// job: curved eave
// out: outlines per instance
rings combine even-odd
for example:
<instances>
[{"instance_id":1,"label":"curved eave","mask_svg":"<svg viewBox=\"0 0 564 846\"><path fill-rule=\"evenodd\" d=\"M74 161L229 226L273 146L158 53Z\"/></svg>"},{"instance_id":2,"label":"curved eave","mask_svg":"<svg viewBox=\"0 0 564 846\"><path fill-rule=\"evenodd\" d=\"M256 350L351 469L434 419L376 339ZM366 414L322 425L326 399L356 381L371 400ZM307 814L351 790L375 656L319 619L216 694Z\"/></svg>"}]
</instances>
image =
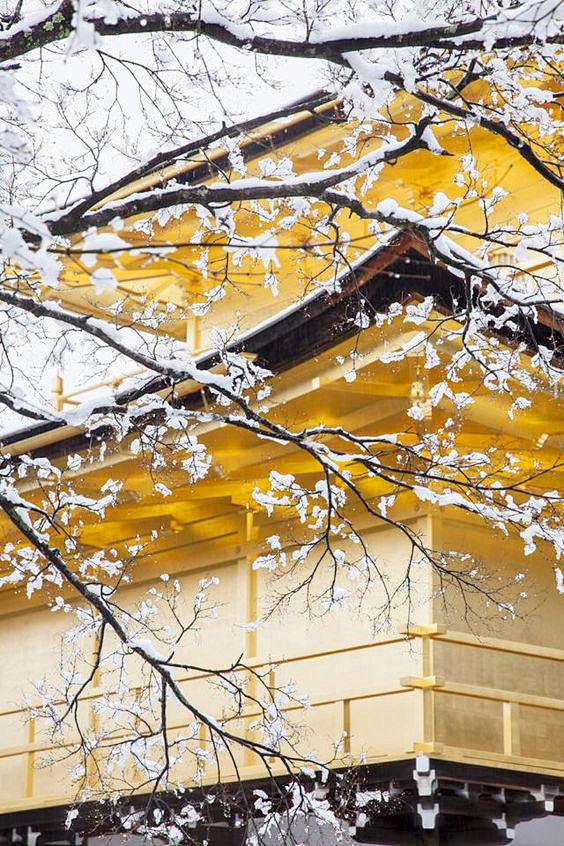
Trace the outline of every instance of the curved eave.
<instances>
[{"instance_id":1,"label":"curved eave","mask_svg":"<svg viewBox=\"0 0 564 846\"><path fill-rule=\"evenodd\" d=\"M462 281L443 266L432 262L419 243L404 233L386 245L374 249L368 257L341 278L339 293L329 294L321 288L234 340L228 347L231 352L252 352L263 365L274 373L279 373L328 350L355 334L358 330L354 323L360 293L375 311L382 311L393 302L414 300L432 295L437 308L445 314L452 313L452 302L465 297ZM0 439L0 450L14 454L29 453L35 455L58 456L87 447L111 437L112 429L103 425L88 433L77 427L49 420L7 434ZM539 309L533 336L529 329L517 338L508 330L502 330L500 335L506 343L524 342L532 352L539 343L554 350L558 358L564 358L564 319ZM192 380L176 385L181 404L188 408L199 408L202 403L202 385ZM196 359L199 368L207 370L219 364L217 353L207 353ZM155 377L150 387L151 392L168 391L171 382L165 377Z\"/></svg>"}]
</instances>

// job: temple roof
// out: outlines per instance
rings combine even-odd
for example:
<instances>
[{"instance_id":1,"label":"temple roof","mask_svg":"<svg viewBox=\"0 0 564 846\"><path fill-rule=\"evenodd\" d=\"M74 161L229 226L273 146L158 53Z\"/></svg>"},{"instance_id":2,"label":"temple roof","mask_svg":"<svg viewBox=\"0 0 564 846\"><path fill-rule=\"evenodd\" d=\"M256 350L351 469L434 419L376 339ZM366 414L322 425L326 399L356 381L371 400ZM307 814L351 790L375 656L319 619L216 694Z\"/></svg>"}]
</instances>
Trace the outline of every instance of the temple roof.
<instances>
[{"instance_id":1,"label":"temple roof","mask_svg":"<svg viewBox=\"0 0 564 846\"><path fill-rule=\"evenodd\" d=\"M463 281L440 264L431 259L423 246L410 236L391 234L388 244L376 246L342 277L333 292L318 287L252 328L235 336L227 346L228 351L252 354L260 364L276 374L292 368L329 350L358 333L355 320L361 301L370 313L382 313L393 303L417 302L432 295L435 309L446 315L453 313L453 305L464 301L465 291ZM36 455L61 455L84 448L111 435L111 427L100 426L92 432L84 432L83 428L49 420L8 433L0 438L0 448L12 452L30 452ZM523 323L518 334L503 329L499 337L507 344L525 343L533 352L536 344L542 344L554 350L558 358L564 357L564 321L547 310L539 309L537 323ZM200 407L203 402L202 385L191 379L176 387L177 402L184 407ZM196 356L195 361L199 369L211 369L219 364L219 355L212 351ZM146 391L167 393L171 382L165 377L155 376L151 383L145 382ZM123 402L123 395L116 392L115 403Z\"/></svg>"},{"instance_id":2,"label":"temple roof","mask_svg":"<svg viewBox=\"0 0 564 846\"><path fill-rule=\"evenodd\" d=\"M310 290L312 278L320 285L331 282L333 270L331 238L315 231L313 217L324 214L328 207L314 200L309 218L298 215L290 227L284 223L285 210L267 222L258 219L249 201L238 205L236 235L229 239L218 224L213 235L200 236L201 221L195 207L169 208L133 216L119 222L120 228L103 227L96 235L109 236L126 247L104 254L103 243L90 233L74 236L57 289L43 292L74 312L90 314L128 326L149 301L160 318L157 332L183 341L197 333L192 353L211 347L210 336L216 328L228 329L236 315L240 332L247 332L289 308ZM488 183L486 191L502 184L507 194L496 205L494 216L498 224L511 219L517 207L527 213L530 223L546 218L548 212L559 209L559 192L526 164L518 152L476 126L464 135L446 122L436 128L437 144L448 142L448 155L437 155L428 150L419 150L383 169L367 188L363 200L369 209L391 196L405 209L426 213L438 189L460 199L456 222L479 232L484 217L477 192L464 192L454 181L463 155L472 154ZM306 111L297 104L295 113L255 127L238 138L242 158L246 161L245 180L260 177L266 162L288 159L296 176L346 166L361 155L377 150L389 128L373 121L355 122L342 113L340 102L321 91L309 97L319 104ZM238 178L226 147L213 145L175 160L163 152L161 164L144 177L126 182L96 207L104 209L126 198L141 197L177 186L221 183ZM373 223L339 211L336 220L348 237L347 259L352 265L369 257L382 233L374 233ZM212 308L198 316L198 310L227 275L229 282ZM97 287L96 273L109 272L115 276L116 285ZM275 272L278 294L275 298L264 284L267 270ZM393 109L398 122L409 105L399 95ZM460 246L473 251L476 245L469 236L456 237ZM471 93L478 97L480 83L475 83ZM194 319L198 325L195 334L189 324ZM413 112L403 117L413 122Z\"/></svg>"}]
</instances>

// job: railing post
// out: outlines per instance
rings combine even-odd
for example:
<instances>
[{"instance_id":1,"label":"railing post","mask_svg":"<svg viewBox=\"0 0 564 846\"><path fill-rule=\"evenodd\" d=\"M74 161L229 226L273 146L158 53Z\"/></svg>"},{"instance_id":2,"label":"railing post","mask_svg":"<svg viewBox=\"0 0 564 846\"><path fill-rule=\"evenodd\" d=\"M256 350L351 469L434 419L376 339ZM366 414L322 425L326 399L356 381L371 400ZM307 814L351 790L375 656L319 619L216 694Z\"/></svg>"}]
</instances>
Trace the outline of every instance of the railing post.
<instances>
[{"instance_id":1,"label":"railing post","mask_svg":"<svg viewBox=\"0 0 564 846\"><path fill-rule=\"evenodd\" d=\"M342 739L341 750L341 757L345 757L351 754L351 732L350 709L350 699L344 699L338 703L340 707L339 709L340 723L340 731Z\"/></svg>"},{"instance_id":2,"label":"railing post","mask_svg":"<svg viewBox=\"0 0 564 846\"><path fill-rule=\"evenodd\" d=\"M54 377L52 388L52 402L54 410L58 412L62 411L64 403L63 396L63 377L58 369Z\"/></svg>"},{"instance_id":3,"label":"railing post","mask_svg":"<svg viewBox=\"0 0 564 846\"><path fill-rule=\"evenodd\" d=\"M411 625L400 628L399 632L411 638L419 638L421 642L421 677L400 678L400 684L420 690L421 722L418 729L418 738L414 742L420 746L430 747L436 744L435 707L435 695L434 688L444 686L444 679L435 676L434 645L433 640L446 632L446 628L440 624L433 623L425 625Z\"/></svg>"},{"instance_id":4,"label":"railing post","mask_svg":"<svg viewBox=\"0 0 564 846\"><path fill-rule=\"evenodd\" d=\"M25 796L29 798L33 796L34 766L35 752L32 747L27 753L26 770ZM31 746L35 744L35 738L36 734L35 729L35 719L30 717L28 725L28 735L27 740L29 745Z\"/></svg>"},{"instance_id":5,"label":"railing post","mask_svg":"<svg viewBox=\"0 0 564 846\"><path fill-rule=\"evenodd\" d=\"M252 701L260 698L260 693L257 689L257 678L252 670L248 673L247 684L247 695L252 698L245 707L245 711L253 711L254 702ZM249 767L257 764L257 756L251 748L245 746L244 755L244 766ZM245 738L251 742L256 738L251 727L255 719L253 716L244 718L245 730Z\"/></svg>"},{"instance_id":6,"label":"railing post","mask_svg":"<svg viewBox=\"0 0 564 846\"><path fill-rule=\"evenodd\" d=\"M423 719L423 741L426 743L432 743L436 740L435 733L435 694L433 688L422 689ZM434 646L432 637L428 635L421 636L422 646L422 659L423 677L429 677L434 675Z\"/></svg>"},{"instance_id":7,"label":"railing post","mask_svg":"<svg viewBox=\"0 0 564 846\"><path fill-rule=\"evenodd\" d=\"M186 323L186 342L190 353L195 354L201 349L201 341L200 318L195 315L188 317Z\"/></svg>"},{"instance_id":8,"label":"railing post","mask_svg":"<svg viewBox=\"0 0 564 846\"><path fill-rule=\"evenodd\" d=\"M209 751L212 747L211 738L207 727L204 722L200 722L198 730L198 739L200 748L204 751ZM200 775L204 776L207 766L207 757L197 756L197 767Z\"/></svg>"},{"instance_id":9,"label":"railing post","mask_svg":"<svg viewBox=\"0 0 564 846\"><path fill-rule=\"evenodd\" d=\"M519 704L514 702L503 702L503 746L504 754L508 756L521 756L520 743L519 710Z\"/></svg>"},{"instance_id":10,"label":"railing post","mask_svg":"<svg viewBox=\"0 0 564 846\"><path fill-rule=\"evenodd\" d=\"M240 590L244 591L242 607L244 608L245 624L255 622L258 615L258 580L257 571L253 569L252 564L254 557L252 544L258 538L258 529L254 524L254 510L252 504L247 501L245 505L244 522L241 528L241 539L243 546L242 555L239 560L240 574ZM245 635L245 659L256 658L257 652L257 631L253 628L247 628ZM238 497L232 497L232 502L240 505Z\"/></svg>"}]
</instances>

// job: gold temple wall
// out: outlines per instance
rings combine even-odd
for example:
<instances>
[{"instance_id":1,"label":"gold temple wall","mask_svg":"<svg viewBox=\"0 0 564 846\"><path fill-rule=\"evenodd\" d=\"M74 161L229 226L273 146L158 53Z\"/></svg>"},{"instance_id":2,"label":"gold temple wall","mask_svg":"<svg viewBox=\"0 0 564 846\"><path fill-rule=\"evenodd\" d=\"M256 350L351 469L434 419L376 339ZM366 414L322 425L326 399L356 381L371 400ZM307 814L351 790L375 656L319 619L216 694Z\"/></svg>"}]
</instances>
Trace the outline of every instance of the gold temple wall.
<instances>
[{"instance_id":1,"label":"gold temple wall","mask_svg":"<svg viewBox=\"0 0 564 846\"><path fill-rule=\"evenodd\" d=\"M276 615L254 633L241 627L271 594L269 573L251 571L245 544L235 535L231 558L227 547L214 560L213 541L176 553L176 570L166 567L180 579L188 602L203 576L218 575L217 601L221 604L219 618L194 635L185 652L212 666L236 659L240 653L251 666L261 668L276 660L275 684L294 679L297 691L309 695L311 707L305 711L295 708L291 716L301 730L304 752L326 759L332 758L333 743L347 733L334 764L395 760L423 752L456 760L563 775L564 771L564 652L551 645L559 639L557 605L547 599L545 611L522 621L509 619L494 630L488 622L483 632L467 630L452 604L448 620L441 619L439 600L416 605L408 638L402 630L402 608L396 609L391 630L373 636L370 618L354 609L335 611L310 619L297 605ZM0 619L0 664L4 669L0 708L0 782L2 786L2 812L71 801L74 797L65 762L37 768L49 744L38 727L24 721L21 706L24 693L30 694L29 683L55 671L59 660L58 638L71 622L67 615L53 613L48 607L4 601L7 612ZM405 559L392 531L366 532L370 548L382 555L392 575L401 573ZM208 713L218 713L221 698L203 675L184 674L180 687ZM413 519L421 532L431 530L451 548L453 536L478 539L480 532L443 517L434 527L432 514ZM537 604L549 587L546 563L539 554L523 561L538 580ZM261 774L251 754L240 752L236 759L244 777L257 777ZM171 736L188 722L179 705L171 709ZM127 602L133 604L151 583L129 587ZM80 705L87 720L97 691ZM245 732L245 720L230 723L232 729ZM189 783L190 767L178 775ZM225 760L224 778L234 777ZM429 581L429 573L421 573L421 585ZM14 653L25 657L17 663L13 659ZM514 564L512 548L507 551Z\"/></svg>"}]
</instances>

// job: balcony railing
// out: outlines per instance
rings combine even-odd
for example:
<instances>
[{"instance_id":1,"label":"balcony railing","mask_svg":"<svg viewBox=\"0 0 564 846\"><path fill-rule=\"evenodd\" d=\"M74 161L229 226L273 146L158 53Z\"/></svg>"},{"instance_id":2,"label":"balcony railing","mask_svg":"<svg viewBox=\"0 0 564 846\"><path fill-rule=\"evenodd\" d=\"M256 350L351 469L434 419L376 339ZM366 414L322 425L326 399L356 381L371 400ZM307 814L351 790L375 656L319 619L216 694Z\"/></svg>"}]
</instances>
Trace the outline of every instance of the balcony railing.
<instances>
[{"instance_id":1,"label":"balcony railing","mask_svg":"<svg viewBox=\"0 0 564 846\"><path fill-rule=\"evenodd\" d=\"M292 703L285 707L288 715L303 727L305 741L319 757L329 758L335 741L341 740L334 766L402 759L424 754L455 761L564 776L564 650L450 631L436 626L415 626L390 638L311 654L298 654L278 660L249 659L248 666L258 669L274 666L269 683L277 685L292 677L310 679L314 690L308 710ZM52 748L46 738L40 737L34 720L25 721L25 709L16 707L0 711L0 813L71 803L76 795L64 767L36 768L37 761ZM265 775L249 752L241 752L239 771L244 779ZM93 702L105 692L99 686L82 697L84 707L94 713ZM186 690L207 680L205 675L187 675L178 679ZM237 722L236 730L245 732L257 715L248 710ZM183 717L168 726L171 733L188 727ZM70 749L76 738L69 737L65 744ZM208 782L217 778L210 768ZM225 769L224 778L235 777ZM19 732L21 742L13 743Z\"/></svg>"}]
</instances>

